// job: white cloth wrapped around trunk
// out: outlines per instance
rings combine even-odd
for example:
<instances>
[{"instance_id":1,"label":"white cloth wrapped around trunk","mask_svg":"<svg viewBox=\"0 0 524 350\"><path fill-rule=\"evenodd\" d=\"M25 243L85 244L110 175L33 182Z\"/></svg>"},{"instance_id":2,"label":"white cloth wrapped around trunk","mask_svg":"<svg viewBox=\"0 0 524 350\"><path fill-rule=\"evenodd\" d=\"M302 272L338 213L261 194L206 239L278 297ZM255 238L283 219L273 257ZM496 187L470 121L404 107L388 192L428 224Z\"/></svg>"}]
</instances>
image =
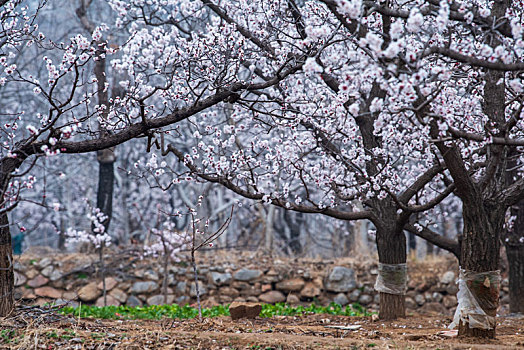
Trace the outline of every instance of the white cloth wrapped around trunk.
<instances>
[{"instance_id":1,"label":"white cloth wrapped around trunk","mask_svg":"<svg viewBox=\"0 0 524 350\"><path fill-rule=\"evenodd\" d=\"M452 329L457 327L460 322L467 324L469 328L486 329L493 329L496 324L496 317L487 315L482 308L469 287L474 283L481 284L486 288L499 290L500 286L500 271L476 272L460 269L458 282L459 290L457 296L458 304L453 321L448 328Z\"/></svg>"},{"instance_id":2,"label":"white cloth wrapped around trunk","mask_svg":"<svg viewBox=\"0 0 524 350\"><path fill-rule=\"evenodd\" d=\"M387 264L379 263L378 268L378 274L374 288L376 291L391 294L401 295L405 295L407 290L407 263L397 264Z\"/></svg>"}]
</instances>

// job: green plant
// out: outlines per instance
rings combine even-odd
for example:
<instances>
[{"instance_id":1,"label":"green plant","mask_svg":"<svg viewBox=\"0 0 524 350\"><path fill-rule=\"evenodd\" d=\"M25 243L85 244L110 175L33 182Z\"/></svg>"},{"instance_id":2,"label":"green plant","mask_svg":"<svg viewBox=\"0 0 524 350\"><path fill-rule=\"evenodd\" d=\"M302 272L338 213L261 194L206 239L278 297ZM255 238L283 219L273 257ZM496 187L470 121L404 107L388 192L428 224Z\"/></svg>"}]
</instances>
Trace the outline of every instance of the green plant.
<instances>
[{"instance_id":1,"label":"green plant","mask_svg":"<svg viewBox=\"0 0 524 350\"><path fill-rule=\"evenodd\" d=\"M57 311L65 314L71 314L76 317L83 318L89 317L105 319L156 319L169 318L188 319L198 316L198 309L188 305L182 306L175 304L171 305L156 305L140 307L116 306L97 307L93 306L81 305L77 308L69 307L65 307ZM292 306L281 303L273 305L269 304L262 304L261 317L286 316L292 316L308 314L325 314L351 316L370 316L371 314L358 304L354 304L343 307L337 304L333 303L327 306L318 306L314 304L306 307L302 306ZM208 317L229 316L229 312L228 305L221 305L210 308L203 308L202 313L203 317Z\"/></svg>"}]
</instances>

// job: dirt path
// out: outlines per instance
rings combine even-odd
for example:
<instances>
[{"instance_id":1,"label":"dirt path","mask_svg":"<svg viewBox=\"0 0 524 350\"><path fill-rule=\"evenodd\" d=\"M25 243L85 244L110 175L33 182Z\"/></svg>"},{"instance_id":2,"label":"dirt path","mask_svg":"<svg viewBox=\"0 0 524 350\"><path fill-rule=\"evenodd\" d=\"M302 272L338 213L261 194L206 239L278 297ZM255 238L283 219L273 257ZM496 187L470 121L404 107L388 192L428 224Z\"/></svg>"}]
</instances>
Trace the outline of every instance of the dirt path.
<instances>
[{"instance_id":1,"label":"dirt path","mask_svg":"<svg viewBox=\"0 0 524 350\"><path fill-rule=\"evenodd\" d=\"M33 322L23 325L6 322L0 323L0 347L4 349L213 349L392 349L524 349L524 319L501 318L496 340L464 339L450 336L442 333L451 320L448 318L413 316L394 322L374 322L369 318L362 318L322 315L308 315L300 317L275 317L266 319L231 321L230 317L223 317L208 319L201 323L195 320L167 320L157 321L137 320L88 320L62 319L56 322Z\"/></svg>"}]
</instances>

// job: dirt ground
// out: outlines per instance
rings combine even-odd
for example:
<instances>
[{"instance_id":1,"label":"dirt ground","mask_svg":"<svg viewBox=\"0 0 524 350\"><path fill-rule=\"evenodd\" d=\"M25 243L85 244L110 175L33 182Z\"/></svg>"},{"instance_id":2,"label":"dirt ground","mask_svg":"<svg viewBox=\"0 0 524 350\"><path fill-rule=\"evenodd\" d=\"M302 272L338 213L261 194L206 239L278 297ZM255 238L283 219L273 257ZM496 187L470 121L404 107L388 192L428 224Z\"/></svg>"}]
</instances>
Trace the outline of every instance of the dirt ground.
<instances>
[{"instance_id":1,"label":"dirt ground","mask_svg":"<svg viewBox=\"0 0 524 350\"><path fill-rule=\"evenodd\" d=\"M452 320L448 317L433 317L414 315L392 322L373 321L370 317L351 317L324 315L307 315L298 317L286 316L279 316L267 319L245 320L232 321L230 317L222 317L206 319L202 322L195 320L164 320L160 321L138 320L108 320L78 319L50 314L39 315L21 314L16 317L0 320L0 349L267 349L484 349L524 349L524 318L499 318L496 339L492 340L469 338L459 338L445 328Z\"/></svg>"}]
</instances>

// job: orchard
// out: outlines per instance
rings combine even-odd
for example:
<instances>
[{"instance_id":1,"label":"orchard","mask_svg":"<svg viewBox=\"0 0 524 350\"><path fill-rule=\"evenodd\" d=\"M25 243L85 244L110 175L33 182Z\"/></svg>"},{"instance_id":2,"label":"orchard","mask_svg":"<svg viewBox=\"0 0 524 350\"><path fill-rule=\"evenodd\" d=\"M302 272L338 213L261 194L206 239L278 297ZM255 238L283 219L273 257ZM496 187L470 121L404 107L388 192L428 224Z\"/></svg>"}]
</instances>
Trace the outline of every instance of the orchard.
<instances>
[{"instance_id":1,"label":"orchard","mask_svg":"<svg viewBox=\"0 0 524 350\"><path fill-rule=\"evenodd\" d=\"M496 338L500 290L504 277L508 276L510 313L524 313L524 112L524 5L521 1L389 0L147 0L50 0L44 1L0 0L0 96L0 316L9 316L16 310L13 237L23 236L25 247L35 246L44 234L54 236L49 245L75 252L84 244L98 253L104 282L104 255L124 246L142 245L141 256L162 256L164 302L167 298L169 266L190 251L199 305L196 250L228 248L251 250L254 240L266 256L319 254L328 257L346 257L363 245L379 262L374 288L379 295L378 317L386 322L405 318L411 242L423 243L458 261L458 305L450 326L461 336Z\"/></svg>"}]
</instances>

